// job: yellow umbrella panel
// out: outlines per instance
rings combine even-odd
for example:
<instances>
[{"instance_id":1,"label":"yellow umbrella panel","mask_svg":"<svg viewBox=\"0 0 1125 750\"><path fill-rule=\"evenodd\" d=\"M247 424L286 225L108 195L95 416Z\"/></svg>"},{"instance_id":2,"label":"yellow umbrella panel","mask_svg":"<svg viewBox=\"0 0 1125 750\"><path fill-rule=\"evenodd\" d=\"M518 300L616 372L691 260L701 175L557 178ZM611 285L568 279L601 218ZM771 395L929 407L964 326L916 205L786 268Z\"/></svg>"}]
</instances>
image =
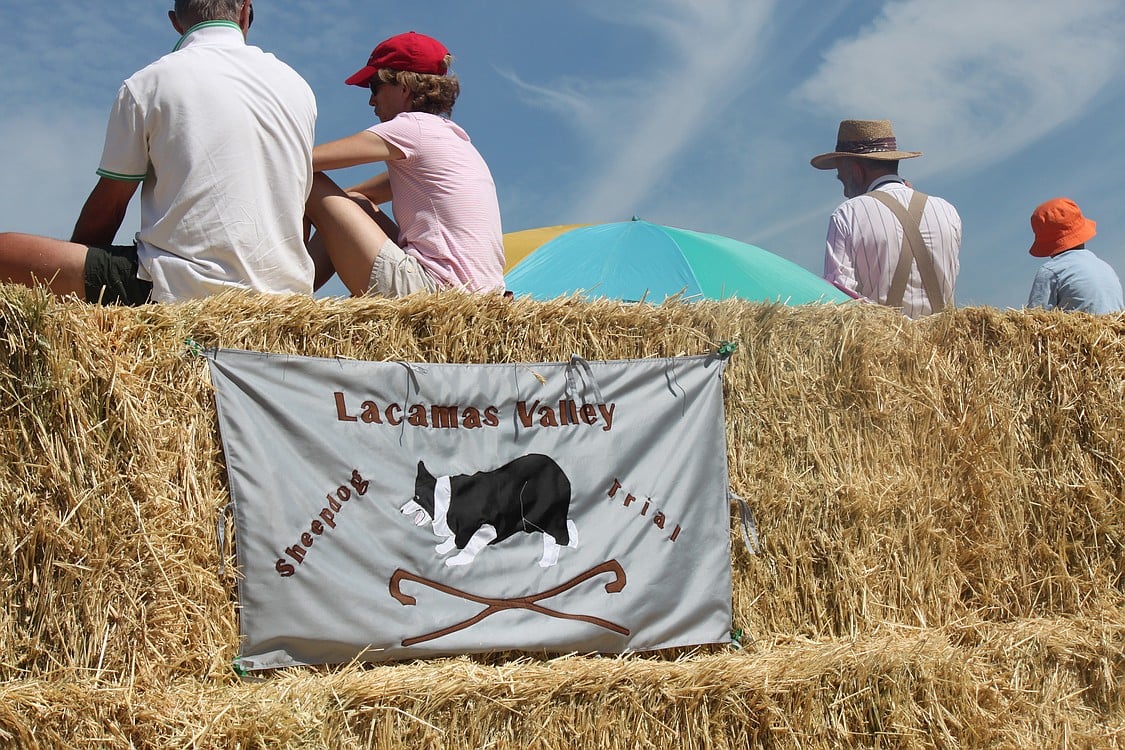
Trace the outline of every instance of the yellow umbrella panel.
<instances>
[{"instance_id":1,"label":"yellow umbrella panel","mask_svg":"<svg viewBox=\"0 0 1125 750\"><path fill-rule=\"evenodd\" d=\"M568 231L589 225L583 224L569 224L535 228L503 234L503 238L506 260L504 272L507 273L529 254L543 244Z\"/></svg>"}]
</instances>

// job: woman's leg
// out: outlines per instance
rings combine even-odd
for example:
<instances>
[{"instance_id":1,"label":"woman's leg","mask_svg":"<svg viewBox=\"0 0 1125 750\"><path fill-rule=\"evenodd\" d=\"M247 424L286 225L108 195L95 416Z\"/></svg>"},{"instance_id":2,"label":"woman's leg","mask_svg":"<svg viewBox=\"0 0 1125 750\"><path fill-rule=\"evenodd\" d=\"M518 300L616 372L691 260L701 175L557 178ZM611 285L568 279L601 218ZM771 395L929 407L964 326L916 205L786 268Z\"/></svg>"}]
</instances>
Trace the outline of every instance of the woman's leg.
<instances>
[{"instance_id":1,"label":"woman's leg","mask_svg":"<svg viewBox=\"0 0 1125 750\"><path fill-rule=\"evenodd\" d=\"M313 288L318 288L328 280L334 270L353 296L363 296L367 291L373 264L383 244L389 239L397 239L397 230L390 218L364 197L346 194L325 173L315 173L305 214L317 231L306 244L316 267L316 278Z\"/></svg>"}]
</instances>

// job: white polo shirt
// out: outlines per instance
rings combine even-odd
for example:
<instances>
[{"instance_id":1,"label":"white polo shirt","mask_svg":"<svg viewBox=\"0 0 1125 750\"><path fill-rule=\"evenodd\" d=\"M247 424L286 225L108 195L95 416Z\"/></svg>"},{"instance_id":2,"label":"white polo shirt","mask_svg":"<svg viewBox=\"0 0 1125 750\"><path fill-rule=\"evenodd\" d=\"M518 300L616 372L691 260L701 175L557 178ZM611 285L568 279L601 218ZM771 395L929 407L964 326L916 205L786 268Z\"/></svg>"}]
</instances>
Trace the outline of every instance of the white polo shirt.
<instances>
[{"instance_id":1,"label":"white polo shirt","mask_svg":"<svg viewBox=\"0 0 1125 750\"><path fill-rule=\"evenodd\" d=\"M139 277L153 282L152 300L166 302L203 297L234 287L274 293L312 293L313 265L303 244L302 220L312 178L311 156L317 108L311 88L295 71L272 55L248 44L234 22L212 20L189 29L172 52L133 75L122 85L110 117L98 175L114 179L141 181L141 229L137 236Z\"/></svg>"}]
</instances>

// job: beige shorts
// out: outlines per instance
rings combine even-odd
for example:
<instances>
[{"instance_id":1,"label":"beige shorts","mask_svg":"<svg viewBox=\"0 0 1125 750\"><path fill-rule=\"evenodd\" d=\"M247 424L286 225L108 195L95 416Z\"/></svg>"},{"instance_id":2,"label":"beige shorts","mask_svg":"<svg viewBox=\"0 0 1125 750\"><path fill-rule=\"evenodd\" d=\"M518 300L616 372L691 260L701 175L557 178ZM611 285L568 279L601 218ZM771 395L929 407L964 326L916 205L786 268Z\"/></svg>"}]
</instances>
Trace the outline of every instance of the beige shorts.
<instances>
[{"instance_id":1,"label":"beige shorts","mask_svg":"<svg viewBox=\"0 0 1125 750\"><path fill-rule=\"evenodd\" d=\"M373 264L367 292L367 296L401 297L418 292L433 292L438 290L439 286L429 275L417 258L405 252L389 239L381 247Z\"/></svg>"}]
</instances>

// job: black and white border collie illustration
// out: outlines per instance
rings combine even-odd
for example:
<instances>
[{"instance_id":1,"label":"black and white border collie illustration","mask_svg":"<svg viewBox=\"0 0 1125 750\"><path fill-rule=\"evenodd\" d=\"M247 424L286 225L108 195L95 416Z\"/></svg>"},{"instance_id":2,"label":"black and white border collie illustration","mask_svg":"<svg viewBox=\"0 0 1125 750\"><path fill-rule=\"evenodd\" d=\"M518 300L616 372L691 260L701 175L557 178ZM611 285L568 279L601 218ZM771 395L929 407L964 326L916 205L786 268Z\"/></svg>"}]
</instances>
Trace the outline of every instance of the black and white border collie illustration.
<instances>
[{"instance_id":1,"label":"black and white border collie illustration","mask_svg":"<svg viewBox=\"0 0 1125 750\"><path fill-rule=\"evenodd\" d=\"M467 566L487 545L500 543L517 533L543 533L543 552L538 564L546 569L558 563L560 547L577 547L577 528L568 517L571 494L569 478L552 458L540 454L527 454L491 471L478 472L470 475L434 476L427 470L423 461L419 461L413 499L401 507L401 513L413 516L416 526L432 525L434 535L443 540L435 549L442 556L456 548L461 552L445 561L446 566Z\"/></svg>"}]
</instances>

